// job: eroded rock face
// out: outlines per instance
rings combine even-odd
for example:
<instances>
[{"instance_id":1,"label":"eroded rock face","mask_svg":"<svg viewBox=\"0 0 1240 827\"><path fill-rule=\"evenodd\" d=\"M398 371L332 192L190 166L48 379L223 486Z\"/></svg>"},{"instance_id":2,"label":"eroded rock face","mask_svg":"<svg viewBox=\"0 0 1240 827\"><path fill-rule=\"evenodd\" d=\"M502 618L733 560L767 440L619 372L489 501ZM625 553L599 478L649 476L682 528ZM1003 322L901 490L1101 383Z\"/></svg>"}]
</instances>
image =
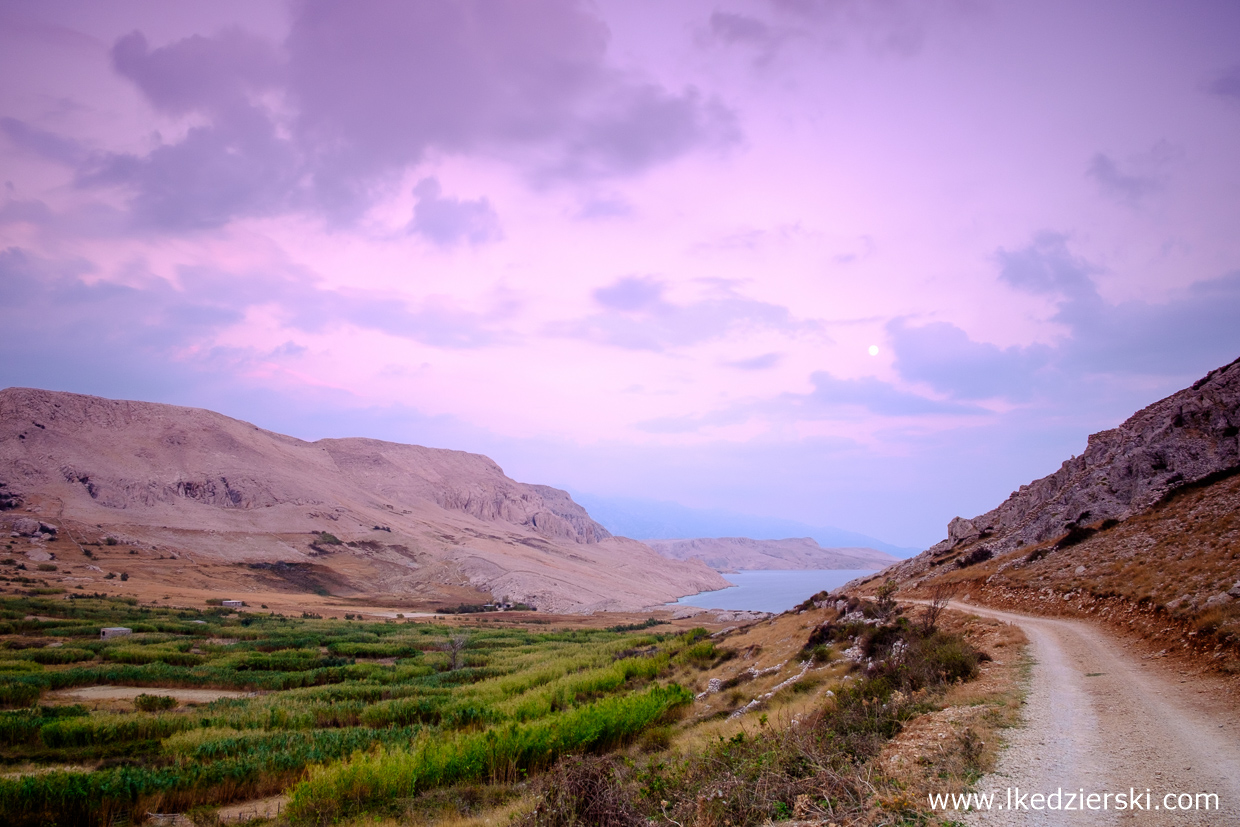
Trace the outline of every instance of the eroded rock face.
<instances>
[{"instance_id":1,"label":"eroded rock face","mask_svg":"<svg viewBox=\"0 0 1240 827\"><path fill-rule=\"evenodd\" d=\"M982 538L996 553L1061 537L1072 528L1111 519L1122 519L1145 510L1177 488L1238 468L1240 459L1240 360L1213 371L1190 387L1139 411L1117 428L1090 435L1086 452L1063 463L1059 470L1012 493L998 508L970 520L957 517L948 525L948 538L928 551L933 556Z\"/></svg>"},{"instance_id":2,"label":"eroded rock face","mask_svg":"<svg viewBox=\"0 0 1240 827\"><path fill-rule=\"evenodd\" d=\"M36 491L52 483L68 483L76 493L109 510L148 509L187 501L220 509L254 511L286 505L326 505L332 498L320 483L329 477L394 508L396 503L427 502L486 521L515 524L548 538L591 544L612 536L562 489L519 483L507 477L496 463L481 455L359 438L326 439L310 444L205 410L12 387L0 393L0 474Z\"/></svg>"},{"instance_id":3,"label":"eroded rock face","mask_svg":"<svg viewBox=\"0 0 1240 827\"><path fill-rule=\"evenodd\" d=\"M267 566L317 566L334 574L333 593L397 595L417 599L483 600L487 594L557 611L635 610L660 605L687 594L727 587L727 582L701 562L668 560L638 542L614 538L562 489L513 481L494 461L482 455L360 438L303 441L205 410L20 388L0 389L0 492L22 492L12 500L27 513L4 513L3 527L21 519L27 536L51 535L55 528L35 522L42 506L51 506L60 524L125 538L126 542L189 551L205 566L236 565L242 575L268 588ZM310 585L284 577L276 587L311 591ZM319 544L323 532L340 542Z\"/></svg>"}]
</instances>

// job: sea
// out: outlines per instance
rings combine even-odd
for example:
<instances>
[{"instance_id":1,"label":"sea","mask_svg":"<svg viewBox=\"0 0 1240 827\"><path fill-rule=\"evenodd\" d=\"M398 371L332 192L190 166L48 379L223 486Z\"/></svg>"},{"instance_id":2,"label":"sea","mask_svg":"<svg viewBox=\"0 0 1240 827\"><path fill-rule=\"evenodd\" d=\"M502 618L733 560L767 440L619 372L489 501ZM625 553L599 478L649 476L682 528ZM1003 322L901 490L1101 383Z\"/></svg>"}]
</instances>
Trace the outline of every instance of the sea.
<instances>
[{"instance_id":1,"label":"sea","mask_svg":"<svg viewBox=\"0 0 1240 827\"><path fill-rule=\"evenodd\" d=\"M871 574L874 570L756 570L722 574L724 578L735 585L729 588L682 597L671 606L686 605L704 608L759 611L777 613L791 609L818 592L833 589L853 579Z\"/></svg>"}]
</instances>

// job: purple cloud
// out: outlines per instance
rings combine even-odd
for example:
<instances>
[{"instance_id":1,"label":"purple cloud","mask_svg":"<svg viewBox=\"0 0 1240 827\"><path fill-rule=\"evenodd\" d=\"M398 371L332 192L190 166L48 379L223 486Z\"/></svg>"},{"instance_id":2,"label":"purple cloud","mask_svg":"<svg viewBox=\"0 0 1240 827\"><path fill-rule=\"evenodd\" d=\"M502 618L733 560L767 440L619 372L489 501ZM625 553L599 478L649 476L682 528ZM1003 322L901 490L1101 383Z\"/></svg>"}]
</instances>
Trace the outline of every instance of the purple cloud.
<instances>
[{"instance_id":1,"label":"purple cloud","mask_svg":"<svg viewBox=\"0 0 1240 827\"><path fill-rule=\"evenodd\" d=\"M1240 336L1235 321L1240 315L1240 271L1196 283L1161 304L1135 300L1112 305L1100 297L1093 279L1102 269L1071 253L1063 235L1042 233L1026 248L998 253L999 279L1024 292L1054 296L1059 307L1051 318L1062 325L1067 334L1058 343L1004 348L971 340L963 330L946 322L913 327L899 318L886 326L896 355L894 366L905 380L924 383L956 399L1002 398L1023 403L1045 398L1065 398L1084 391L1095 376L1180 376L1187 365L1216 366L1232 360L1240 350Z\"/></svg>"},{"instance_id":2,"label":"purple cloud","mask_svg":"<svg viewBox=\"0 0 1240 827\"><path fill-rule=\"evenodd\" d=\"M412 190L417 199L412 220L409 225L409 231L423 236L438 245L448 247L465 240L474 245L496 240L502 237L498 217L487 199L464 200L441 196L441 188L437 178L423 178Z\"/></svg>"},{"instance_id":3,"label":"purple cloud","mask_svg":"<svg viewBox=\"0 0 1240 827\"><path fill-rule=\"evenodd\" d=\"M927 384L937 391L958 399L987 399L992 398L1027 399L1035 388L1035 375L1051 359L1052 349L1046 346L1000 348L993 344L975 342L961 329L949 323L939 322L921 326L910 326L904 319L895 319L886 328L896 355L894 366L904 379Z\"/></svg>"},{"instance_id":4,"label":"purple cloud","mask_svg":"<svg viewBox=\"0 0 1240 827\"><path fill-rule=\"evenodd\" d=\"M77 141L32 126L21 120L6 116L0 118L0 130L16 146L35 155L67 165L74 166L81 163L88 155Z\"/></svg>"},{"instance_id":5,"label":"purple cloud","mask_svg":"<svg viewBox=\"0 0 1240 827\"><path fill-rule=\"evenodd\" d=\"M1026 247L1015 251L999 250L995 256L1001 267L999 279L1018 289L1035 294L1057 294L1081 299L1097 296L1092 276L1100 272L1099 268L1080 258L1072 255L1067 248L1067 236L1058 233L1044 232L1037 235L1032 243Z\"/></svg>"},{"instance_id":6,"label":"purple cloud","mask_svg":"<svg viewBox=\"0 0 1240 827\"><path fill-rule=\"evenodd\" d=\"M771 27L766 23L758 18L742 14L717 11L711 14L709 25L714 37L728 43L748 43L766 46L772 42L773 34Z\"/></svg>"},{"instance_id":7,"label":"purple cloud","mask_svg":"<svg viewBox=\"0 0 1240 827\"><path fill-rule=\"evenodd\" d=\"M388 3L345 6L311 0L296 5L286 42L275 44L233 26L210 36L195 35L153 48L141 30L118 38L111 51L113 69L136 86L155 110L171 116L198 115L202 120L181 139L144 154L113 154L89 158L76 143L9 118L0 125L13 143L77 168L81 186L118 187L130 194L135 223L167 230L195 230L220 226L236 218L311 209L344 223L358 218L396 171L424 162L430 150L448 154L486 154L525 164L527 175L543 183L636 175L699 149L730 146L740 138L737 118L723 103L690 87L678 92L618 70L608 63L608 27L575 0L464 0L452 3ZM459 237L475 242L498 237L480 205L449 200L429 203L411 227L440 244Z\"/></svg>"},{"instance_id":8,"label":"purple cloud","mask_svg":"<svg viewBox=\"0 0 1240 827\"><path fill-rule=\"evenodd\" d=\"M81 278L95 269L87 260L58 262L39 258L15 247L0 253L0 279L6 286L6 297L16 316L39 321L28 329L16 324L10 332L32 347L41 342L75 343L84 352L110 340L120 359L130 349L152 348L161 352L177 348L198 347L224 329L243 320L250 308L271 305L287 326L313 334L347 326L372 330L438 347L471 350L513 340L503 326L511 307L481 313L462 309L446 298L429 297L415 306L386 294L367 291L324 289L308 274L294 270L239 274L206 267L180 267L176 288L164 279L147 276L141 288L101 280L88 283Z\"/></svg>"},{"instance_id":9,"label":"purple cloud","mask_svg":"<svg viewBox=\"0 0 1240 827\"><path fill-rule=\"evenodd\" d=\"M662 296L666 286L663 281L650 277L627 276L619 279L612 284L595 290L592 294L596 302L606 309L624 312L634 312L671 307L663 301Z\"/></svg>"},{"instance_id":10,"label":"purple cloud","mask_svg":"<svg viewBox=\"0 0 1240 827\"><path fill-rule=\"evenodd\" d=\"M1095 180L1104 194L1135 207L1143 198L1163 188L1161 182L1155 178L1125 173L1113 159L1102 153L1098 153L1092 159L1087 170L1087 175Z\"/></svg>"},{"instance_id":11,"label":"purple cloud","mask_svg":"<svg viewBox=\"0 0 1240 827\"><path fill-rule=\"evenodd\" d=\"M726 286L717 287L714 296L685 304L676 304L664 298L665 283L651 277L627 276L594 291L593 297L605 312L574 321L559 322L548 327L550 335L576 338L623 349L662 352L670 349L718 339L746 329L769 329L794 333L823 331L819 322L795 319L787 308L742 297Z\"/></svg>"},{"instance_id":12,"label":"purple cloud","mask_svg":"<svg viewBox=\"0 0 1240 827\"><path fill-rule=\"evenodd\" d=\"M1208 91L1219 96L1240 99L1240 64L1236 64L1221 72L1206 86Z\"/></svg>"},{"instance_id":13,"label":"purple cloud","mask_svg":"<svg viewBox=\"0 0 1240 827\"><path fill-rule=\"evenodd\" d=\"M151 104L161 111L178 115L196 111L216 111L229 109L244 101L248 95L275 87L281 79L284 67L281 57L274 45L234 27L230 27L211 37L195 35L151 51L144 33L135 31L117 40L111 51L113 66L117 72L135 83Z\"/></svg>"},{"instance_id":14,"label":"purple cloud","mask_svg":"<svg viewBox=\"0 0 1240 827\"><path fill-rule=\"evenodd\" d=\"M783 354L779 353L768 353L745 359L723 362L726 366L749 371L766 370L776 366L783 359Z\"/></svg>"},{"instance_id":15,"label":"purple cloud","mask_svg":"<svg viewBox=\"0 0 1240 827\"><path fill-rule=\"evenodd\" d=\"M163 145L144 156L116 154L99 158L78 176L81 187L115 186L129 192L133 220L139 225L175 231L217 228L238 217L271 215L283 211L297 202L296 191L301 170L295 147L277 134L276 125L257 108L241 105L217 115L212 125L192 128L179 143Z\"/></svg>"}]
</instances>

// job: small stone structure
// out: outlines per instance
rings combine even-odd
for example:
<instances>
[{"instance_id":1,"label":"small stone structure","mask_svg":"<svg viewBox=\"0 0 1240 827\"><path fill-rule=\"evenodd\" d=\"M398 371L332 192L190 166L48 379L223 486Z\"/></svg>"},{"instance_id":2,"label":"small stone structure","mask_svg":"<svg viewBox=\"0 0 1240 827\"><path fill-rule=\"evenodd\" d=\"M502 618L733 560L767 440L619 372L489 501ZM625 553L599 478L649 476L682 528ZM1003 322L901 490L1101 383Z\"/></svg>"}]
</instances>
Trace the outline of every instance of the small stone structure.
<instances>
[{"instance_id":1,"label":"small stone structure","mask_svg":"<svg viewBox=\"0 0 1240 827\"><path fill-rule=\"evenodd\" d=\"M233 608L237 609L245 607L244 601L238 600L223 600L221 605L226 608Z\"/></svg>"},{"instance_id":2,"label":"small stone structure","mask_svg":"<svg viewBox=\"0 0 1240 827\"><path fill-rule=\"evenodd\" d=\"M101 629L101 639L107 639L131 635L134 631L130 628L124 627L105 627Z\"/></svg>"}]
</instances>

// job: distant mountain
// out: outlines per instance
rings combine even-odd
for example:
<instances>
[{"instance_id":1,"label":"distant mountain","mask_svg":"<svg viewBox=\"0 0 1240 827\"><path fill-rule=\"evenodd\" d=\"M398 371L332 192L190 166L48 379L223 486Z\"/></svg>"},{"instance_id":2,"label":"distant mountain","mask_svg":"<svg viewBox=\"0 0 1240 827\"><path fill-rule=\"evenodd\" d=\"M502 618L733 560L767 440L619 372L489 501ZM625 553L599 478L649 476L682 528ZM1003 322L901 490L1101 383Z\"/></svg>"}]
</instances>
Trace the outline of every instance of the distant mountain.
<instances>
[{"instance_id":1,"label":"distant mountain","mask_svg":"<svg viewBox=\"0 0 1240 827\"><path fill-rule=\"evenodd\" d=\"M915 554L922 549L896 546L870 536L832 527L814 526L791 520L750 515L721 509L695 509L671 502L626 498L604 497L573 490L572 497L590 512L591 516L614 534L641 540L654 539L683 539L737 537L766 540L806 537L812 538L823 547L834 548L850 547L876 549L901 558Z\"/></svg>"},{"instance_id":2,"label":"distant mountain","mask_svg":"<svg viewBox=\"0 0 1240 827\"><path fill-rule=\"evenodd\" d=\"M550 611L636 610L728 584L702 563L668 560L637 541L613 537L563 490L513 481L487 456L360 438L302 441L206 410L11 387L0 392L0 508L6 509L5 531L31 524L28 555L56 556L60 580L83 588L103 586L103 563L136 576L107 587L124 592L141 586L203 598L222 591L304 593L430 607L508 597ZM59 532L40 532L41 521L59 527Z\"/></svg>"},{"instance_id":3,"label":"distant mountain","mask_svg":"<svg viewBox=\"0 0 1240 827\"><path fill-rule=\"evenodd\" d=\"M728 537L724 538L670 539L646 539L645 543L666 557L681 560L698 559L718 571L771 570L876 570L898 562L899 558L871 548L824 548L811 538L791 538L776 540L757 540L749 538Z\"/></svg>"}]
</instances>

